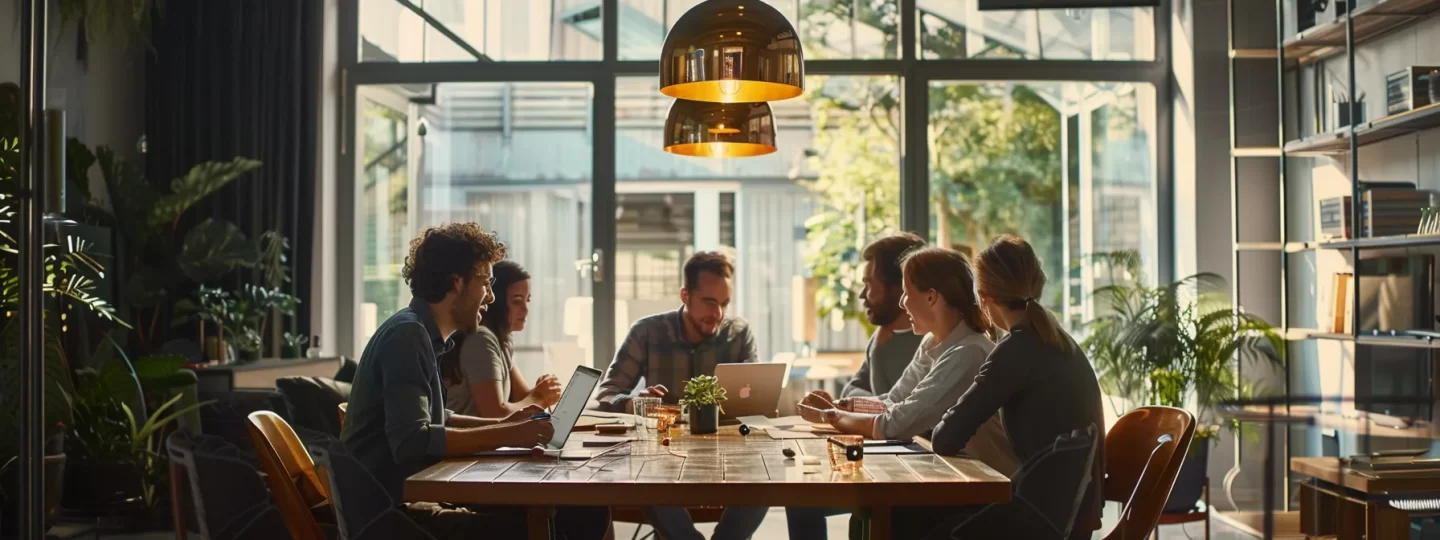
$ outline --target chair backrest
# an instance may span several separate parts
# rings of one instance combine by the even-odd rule
[[[313,460],[288,423],[272,411],[255,411],[248,416],[248,430],[262,470],[266,475],[266,480],[290,530],[291,537],[296,539],[323,538],[323,533],[311,510],[313,506],[326,502],[328,498],[328,488],[320,483]]]
[[[1195,432],[1195,418],[1190,412],[1178,408],[1153,406],[1139,408],[1121,417],[1105,436],[1105,476],[1104,499],[1124,503],[1117,526],[1105,538],[1109,540],[1140,540],[1147,537],[1156,526],[1187,453]]]
[[[401,538],[432,538],[429,534],[400,510],[397,501],[392,500],[380,482],[351,454],[342,442],[335,438],[324,442],[311,442],[309,449],[316,463],[327,472],[332,496],[331,502],[335,509],[340,538],[353,540]]]
[[[271,498],[259,473],[239,449],[221,437],[210,435],[193,435],[183,430],[177,430],[167,437],[166,444],[171,463],[182,469],[189,484],[198,529],[203,537],[211,540],[254,539],[270,540],[287,536],[288,530],[278,507]]]
[[[1098,427],[1092,425],[1058,436],[1053,444],[1032,457],[1019,467],[1012,480],[1014,501],[1027,505],[1040,516],[1056,538],[1068,538],[1091,478],[1091,471],[1098,438]]]

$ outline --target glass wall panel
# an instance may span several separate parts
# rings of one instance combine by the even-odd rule
[[[1089,293],[1109,282],[1110,276],[1091,255],[1121,251],[1137,252],[1149,277],[1155,277],[1158,247],[1155,192],[1155,95],[1151,85],[1122,83],[966,82],[932,82],[929,119],[932,241],[974,253],[999,234],[1015,234],[1029,240],[1044,263],[1050,282],[1042,302],[1074,328],[1094,315]]]
[[[411,62],[599,60],[603,54],[600,0],[360,0],[360,61],[365,62]]]
[[[506,244],[508,257],[524,265],[531,275],[532,300],[526,330],[514,334],[515,361],[530,379],[544,373],[570,374],[593,343],[590,332],[592,279],[575,263],[591,254],[592,139],[589,124],[593,91],[588,83],[446,83],[437,85],[392,85],[361,88],[359,129],[363,135],[359,181],[364,287],[358,337],[361,348],[382,319],[409,302],[410,294],[399,274],[411,240],[423,228],[454,221],[474,221],[497,233]]]
[[[1153,8],[1059,9],[1049,10],[979,10],[977,0],[917,0],[920,58],[925,59],[1011,59],[1034,60],[1153,60],[1155,48]]]
[[[867,335],[856,319],[860,311],[853,296],[858,290],[859,249],[875,237],[899,230],[899,79],[891,76],[810,76],[804,97],[772,103],[778,151],[769,155],[737,159],[692,158],[665,153],[661,145],[662,127],[672,99],[659,94],[656,78],[620,78],[617,83],[617,281],[617,326],[625,328],[637,318],[678,307],[683,259],[698,250],[723,250],[733,255],[737,265],[736,289],[730,312],[749,321],[755,332],[761,361],[804,350],[862,352]],[[817,307],[794,299],[808,287],[819,287]]]
[[[899,12],[897,0],[762,0],[783,14],[795,27],[801,38],[806,59],[873,59],[898,57],[898,38]],[[703,0],[620,0],[619,35],[619,58],[623,60],[657,60],[667,32],[684,13]]]

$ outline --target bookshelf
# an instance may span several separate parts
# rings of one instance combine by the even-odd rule
[[[1335,274],[1363,272],[1376,260],[1430,256],[1440,264],[1440,235],[1404,234],[1329,240],[1320,234],[1319,200],[1347,196],[1349,231],[1362,232],[1363,192],[1384,182],[1413,182],[1417,189],[1440,191],[1440,102],[1388,115],[1386,75],[1408,66],[1440,66],[1440,0],[1350,0],[1348,13],[1337,11],[1336,0],[1306,28],[1299,28],[1297,0],[1228,1],[1230,33],[1231,194],[1232,298],[1235,304],[1274,323],[1289,343],[1276,390],[1288,396],[1337,391],[1353,394],[1373,376],[1375,358],[1386,358],[1390,365],[1424,365],[1434,381],[1440,339],[1364,333],[1361,315],[1378,318],[1373,305],[1362,304],[1356,279],[1349,279],[1342,299],[1356,322],[1342,324],[1344,332],[1334,332]],[[1343,455],[1440,441],[1436,430],[1386,428],[1354,417],[1355,411],[1288,411],[1313,420],[1301,427],[1276,430],[1281,463],[1328,448],[1314,441],[1332,436]],[[1263,477],[1258,464],[1265,454],[1241,435],[1235,442],[1235,465],[1225,483],[1226,490],[1250,477]],[[1244,364],[1236,367],[1238,378],[1249,381],[1267,376]],[[1334,103],[1326,100],[1353,89],[1359,103]],[[1431,293],[1440,289],[1440,266],[1431,266]],[[1283,496],[1273,510],[1291,510],[1291,497]],[[1288,470],[1282,484],[1295,488]],[[1436,395],[1433,382],[1425,390],[1432,399]],[[1342,117],[1360,118],[1340,127]],[[1428,313],[1440,313],[1433,301]]]

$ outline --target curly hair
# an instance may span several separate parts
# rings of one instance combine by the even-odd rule
[[[468,283],[482,263],[494,263],[504,259],[506,252],[505,246],[493,232],[487,232],[475,222],[445,224],[427,229],[411,241],[409,250],[401,273],[413,295],[429,303],[439,303],[453,287],[454,279],[458,277]]]

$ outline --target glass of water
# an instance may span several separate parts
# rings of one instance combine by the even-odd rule
[[[633,412],[636,418],[636,425],[649,429],[656,429],[656,419],[652,417],[656,407],[660,405],[661,399],[657,397],[636,397],[632,398]]]

